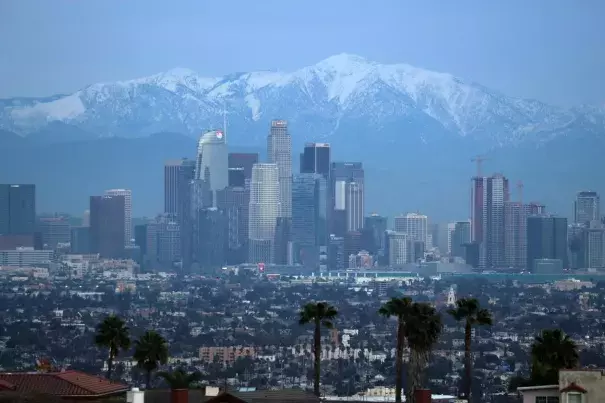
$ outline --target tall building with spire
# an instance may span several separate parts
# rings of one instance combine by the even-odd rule
[[[271,123],[270,132],[267,138],[267,150],[268,162],[277,166],[279,175],[279,194],[281,206],[280,217],[291,218],[292,214],[292,154],[291,137],[288,132],[287,120],[273,120]]]
[[[249,241],[249,248],[248,261],[251,263],[272,263],[274,258],[274,252],[273,248],[275,240],[275,234],[278,216],[281,210],[280,201],[280,192],[279,169],[277,164],[265,163],[260,163],[253,166],[250,190],[250,198],[248,215],[249,221],[248,229]]]

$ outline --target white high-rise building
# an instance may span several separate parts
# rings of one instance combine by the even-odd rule
[[[291,137],[287,129],[287,121],[283,120],[272,120],[271,125],[270,132],[267,138],[267,150],[268,162],[277,165],[279,173],[279,180],[281,208],[280,217],[290,218],[292,215],[292,160]]]
[[[267,163],[259,163],[253,165],[250,189],[249,216],[249,262],[254,263],[271,263],[273,259],[273,249],[277,220],[280,215],[281,207],[280,197],[279,170],[277,164]]]
[[[132,193],[130,189],[110,189],[105,191],[105,196],[124,196],[125,205],[124,210],[124,222],[125,238],[125,246],[131,245],[132,237]]]
[[[213,206],[216,206],[216,191],[222,190],[228,186],[228,151],[226,142],[224,132],[220,130],[213,130],[203,134],[200,138],[198,144],[195,172],[195,179],[206,181],[213,198]]]
[[[428,230],[428,216],[415,213],[408,213],[408,214],[395,217],[395,231],[406,233],[411,240],[416,241],[422,241],[426,248],[428,244],[427,240]]]

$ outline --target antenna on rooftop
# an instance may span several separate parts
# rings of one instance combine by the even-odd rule
[[[223,110],[223,127],[225,143],[227,142],[227,116],[226,105],[226,101],[224,101]]]

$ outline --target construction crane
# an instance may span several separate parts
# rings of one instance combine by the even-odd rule
[[[471,159],[471,162],[475,162],[476,163],[477,171],[477,177],[482,177],[482,163],[488,159],[481,155],[478,155]]]

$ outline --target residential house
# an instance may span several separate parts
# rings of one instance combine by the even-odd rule
[[[115,382],[111,382],[103,378],[77,371],[69,370],[67,371],[42,373],[34,372],[24,372],[0,373],[0,392],[11,394],[43,394],[70,400],[83,399],[90,400],[103,399],[114,396],[125,395],[129,388],[127,385]]]
[[[525,387],[519,387],[518,390],[522,395],[523,403],[596,403],[605,401],[605,370],[598,369],[596,370],[587,369],[583,370],[561,370],[559,373],[559,383],[552,385],[531,386]]]

